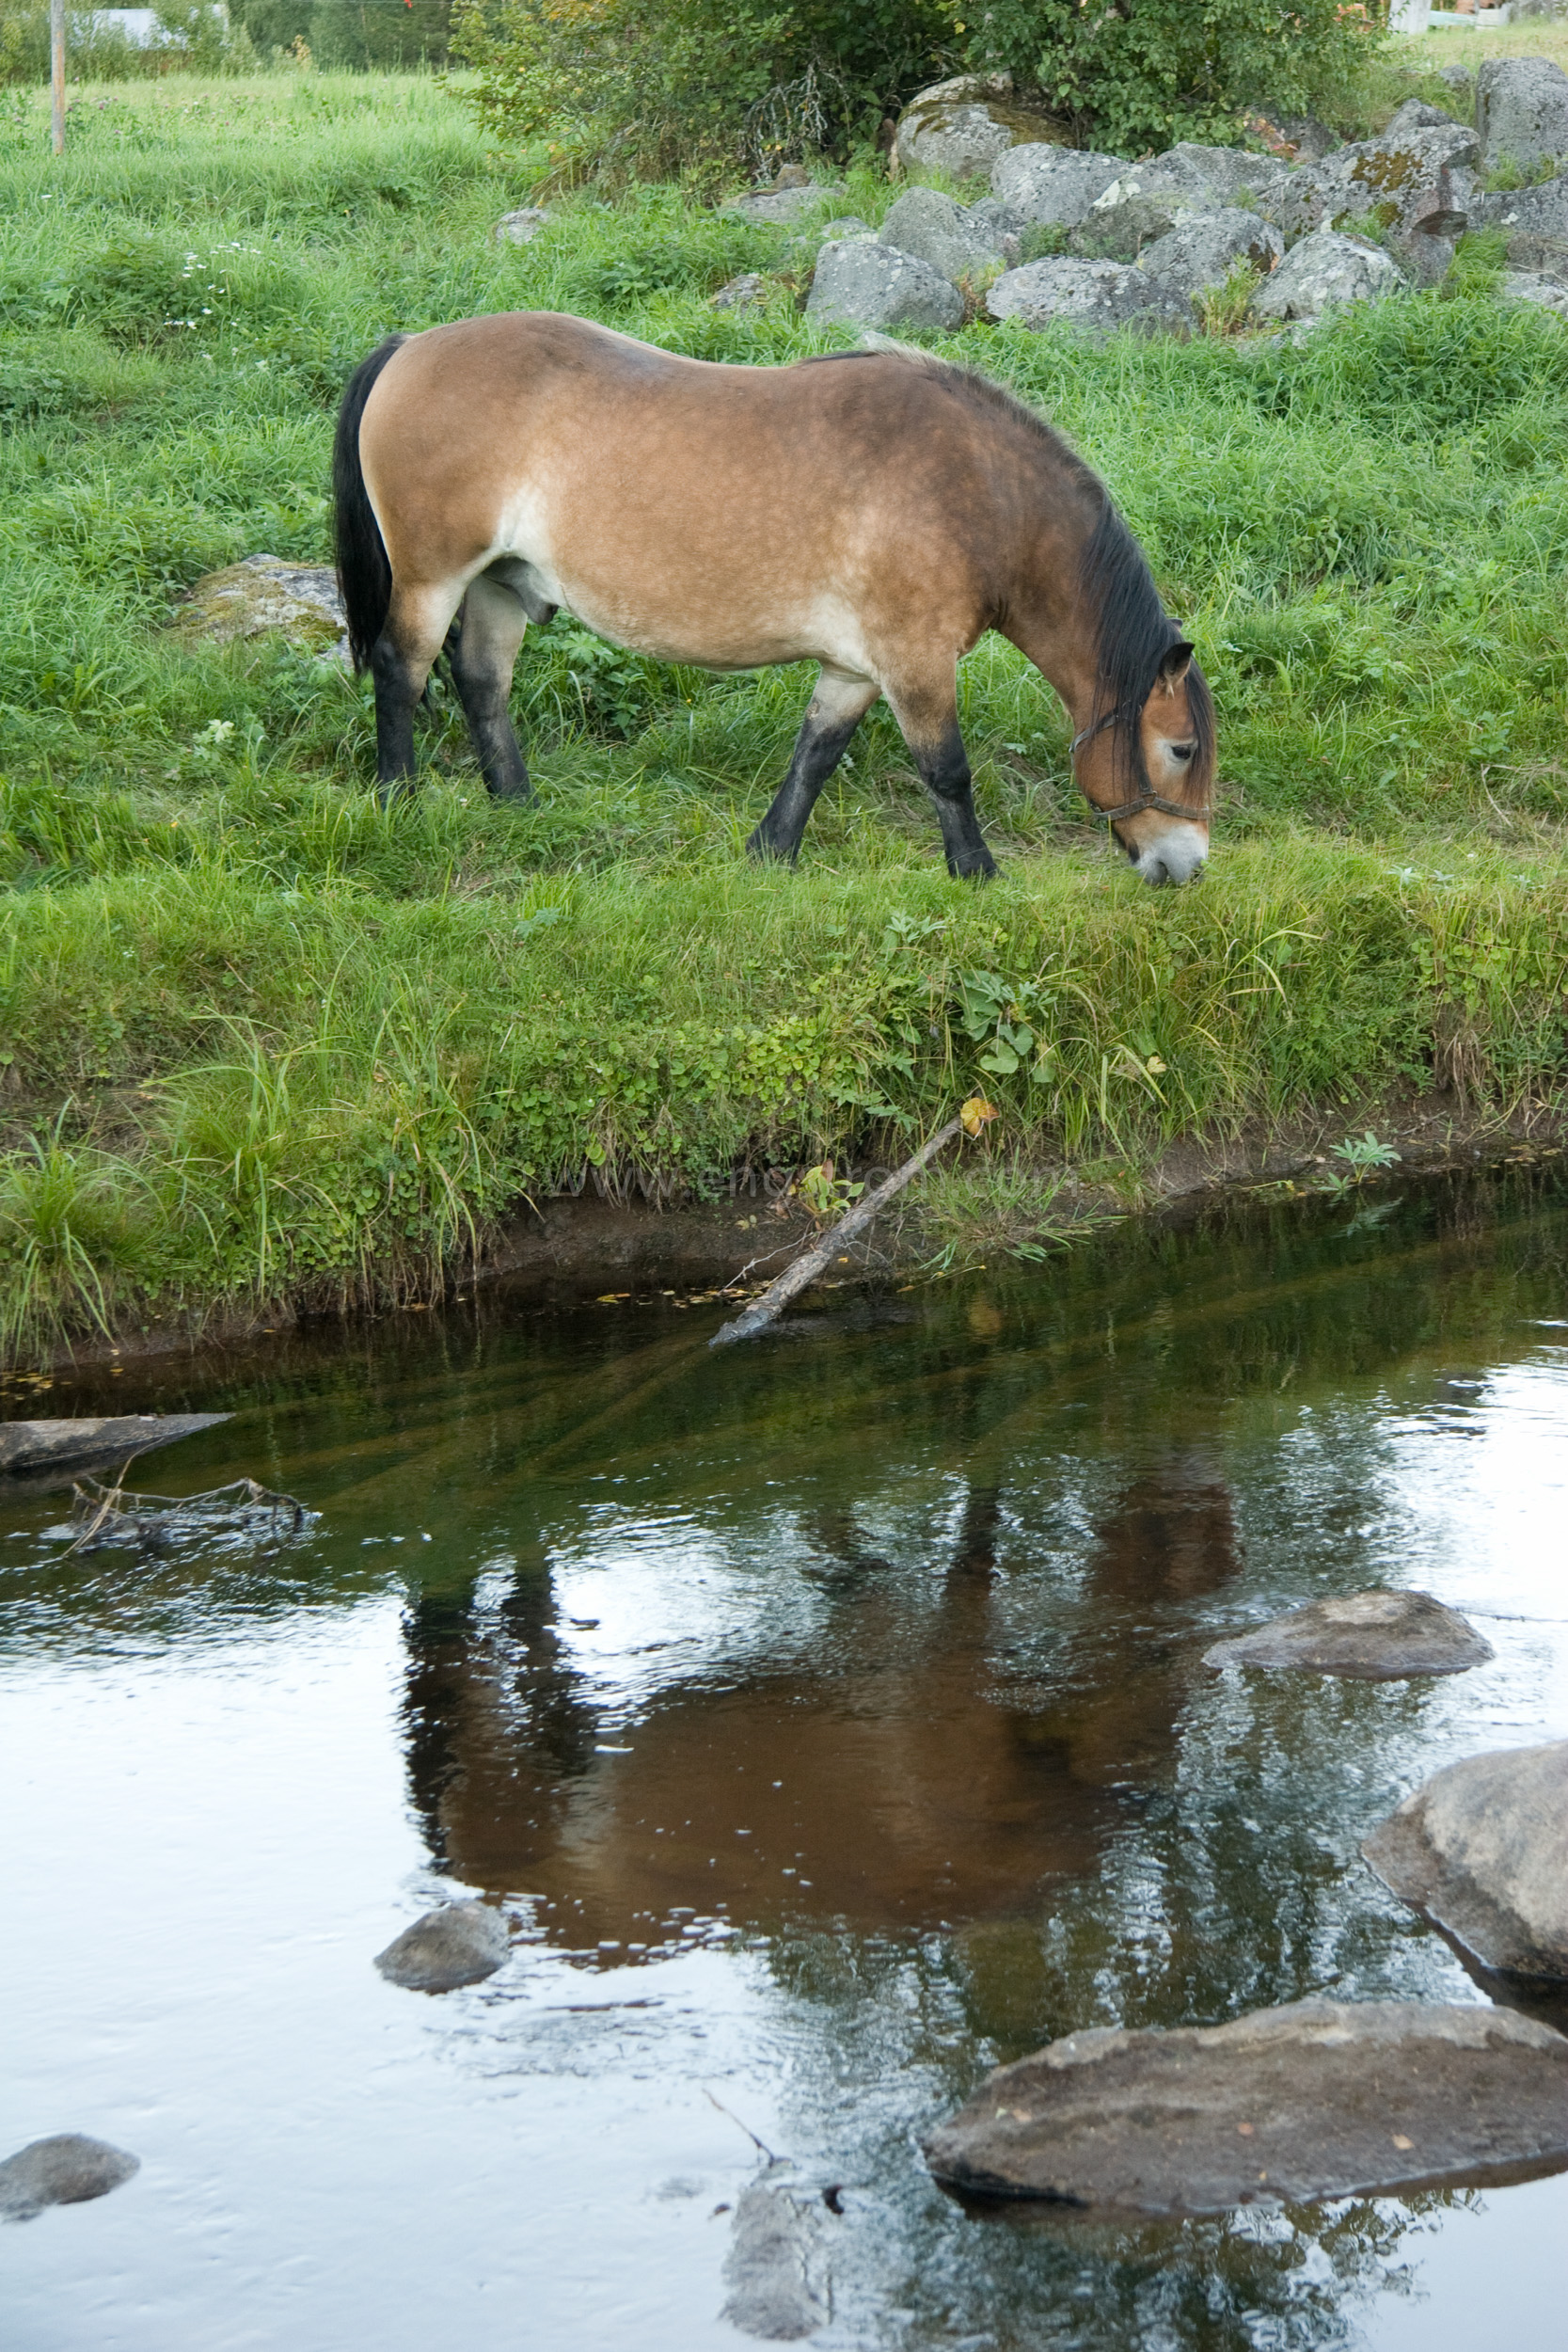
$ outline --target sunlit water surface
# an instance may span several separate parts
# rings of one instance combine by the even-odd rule
[[[229,1425],[141,1465],[133,1484],[185,1494],[251,1472],[321,1515],[293,1547],[66,1556],[60,1493],[0,1498],[4,2145],[80,2128],[136,2151],[143,2169],[115,2196],[0,2233],[8,2352],[337,2352],[458,2343],[669,2352],[743,2342],[721,2316],[729,2208],[771,2148],[803,2195],[841,2183],[843,2217],[825,2218],[836,2347],[1560,2347],[1568,2179],[1137,2230],[968,2216],[929,2183],[915,2142],[996,2063],[1089,2023],[1209,2024],[1306,1994],[1485,2000],[1452,1951],[1372,1879],[1357,1843],[1406,1791],[1460,1756],[1568,1734],[1568,1188],[1522,1170],[1320,1209],[1237,1212],[1183,1233],[1125,1229],[1053,1265],[872,1299],[842,1294],[749,1351],[706,1352],[719,1311],[658,1301],[545,1313],[518,1299],[232,1359],[8,1393],[8,1412],[228,1406]],[[1205,1645],[1316,1595],[1408,1583],[1475,1613],[1497,1661],[1454,1680],[1374,1686],[1202,1669]],[[487,1984],[432,1999],[384,1983],[371,1959],[413,1915],[457,1890],[503,1899],[520,1925],[513,1960]]]

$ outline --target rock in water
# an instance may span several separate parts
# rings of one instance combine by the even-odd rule
[[[1240,1636],[1215,1645],[1204,1654],[1204,1663],[1216,1670],[1233,1664],[1313,1672],[1348,1678],[1384,1680],[1462,1673],[1493,1658],[1494,1648],[1463,1616],[1426,1594],[1416,1592],[1367,1592],[1321,1599]]]
[[[510,1954],[510,1940],[504,1917],[482,1902],[469,1901],[442,1906],[420,1918],[375,1957],[375,1966],[393,1982],[405,1988],[437,1993],[482,1980],[500,1967]]]
[[[825,246],[819,258],[806,308],[809,317],[882,331],[908,328],[952,329],[962,324],[964,301],[954,286],[927,262],[885,245],[874,237],[857,237]]]
[[[729,2293],[721,2315],[746,2333],[770,2342],[803,2339],[828,2324],[832,2314],[828,2291],[819,2275],[820,2212],[815,2203],[805,2204],[785,2188],[758,2182],[747,2189],[737,2201],[723,2275]]]
[[[144,1415],[0,1422],[0,1474],[106,1463],[156,1448],[228,1421],[232,1415],[219,1414]]]
[[[68,2133],[39,2139],[0,2163],[0,2217],[19,2221],[33,2217],[47,2206],[90,2201],[109,2193],[139,2170],[138,2157],[88,2136]]]
[[[1150,2215],[1207,2214],[1259,2201],[1299,2201],[1493,2178],[1525,2166],[1554,2170],[1568,2163],[1568,2041],[1531,2018],[1479,2005],[1305,2001],[1249,2014],[1218,2028],[1093,2029],[1075,2034],[992,2074],[962,2110],[924,2142],[928,2164],[942,2185],[967,2196],[1029,2199]]]
[[[172,626],[177,634],[189,638],[205,638],[223,644],[276,632],[308,651],[347,659],[346,621],[334,573],[328,567],[290,564],[270,554],[257,554],[197,580]]]
[[[1445,1929],[1487,1968],[1528,1979],[1568,1982],[1568,1740],[1525,1749],[1485,1754],[1446,1768],[1409,1799],[1363,1843],[1362,1853],[1393,1891]]]

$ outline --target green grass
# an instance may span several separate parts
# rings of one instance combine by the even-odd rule
[[[9,100],[0,132],[0,1332],[15,1356],[70,1333],[290,1295],[343,1298],[422,1284],[520,1196],[567,1182],[716,1190],[737,1162],[890,1150],[980,1076],[1005,1105],[997,1154],[1145,1154],[1162,1136],[1458,1068],[1498,1098],[1555,1099],[1564,1081],[1563,585],[1568,336],[1556,320],[1495,302],[1496,255],[1478,242],[1449,294],[1382,305],[1293,349],[1246,336],[1084,351],[1052,338],[972,327],[943,345],[1045,406],[1107,476],[1215,684],[1226,779],[1213,869],[1198,890],[1160,901],[1100,851],[1068,780],[1063,714],[1009,647],[987,639],[965,666],[963,712],[983,817],[1006,871],[982,895],[949,883],[911,762],[880,713],[816,812],[797,875],[750,872],[740,848],[778,779],[808,690],[804,671],[722,681],[615,654],[563,620],[530,637],[516,682],[541,795],[525,812],[488,803],[444,689],[421,722],[426,787],[389,817],[372,801],[368,690],[287,648],[191,648],[166,627],[188,582],[249,551],[325,562],[331,412],[343,376],[381,334],[487,309],[568,307],[694,355],[775,362],[835,343],[799,316],[788,235],[693,207],[674,189],[564,199],[533,246],[497,247],[492,222],[532,192],[527,168],[486,151],[457,99],[428,80],[309,77],[85,94],[63,167],[47,156],[42,98]],[[1027,1067],[999,1079],[960,1021],[965,973],[1037,989]],[[748,267],[774,280],[761,316],[714,312],[708,295]],[[847,204],[875,219],[892,191],[857,176]]]

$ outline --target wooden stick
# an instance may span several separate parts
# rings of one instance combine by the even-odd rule
[[[66,39],[64,0],[52,0],[50,18],[51,39],[52,142],[54,153],[57,156],[63,153],[65,146],[65,74]]]
[[[923,1145],[911,1158],[859,1201],[827,1234],[799,1256],[741,1315],[722,1326],[708,1344],[718,1346],[754,1336],[776,1319],[785,1305],[824,1270],[846,1243],[870,1223],[893,1197],[905,1187],[965,1126],[962,1113],[949,1121]]]

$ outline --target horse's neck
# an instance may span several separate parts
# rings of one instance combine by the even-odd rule
[[[1017,577],[1008,596],[1004,632],[1047,677],[1079,724],[1084,722],[1092,705],[1099,666],[1099,616],[1086,606],[1080,587],[1084,552],[1096,520],[1079,500],[1046,483],[1032,523],[1021,534]]]

